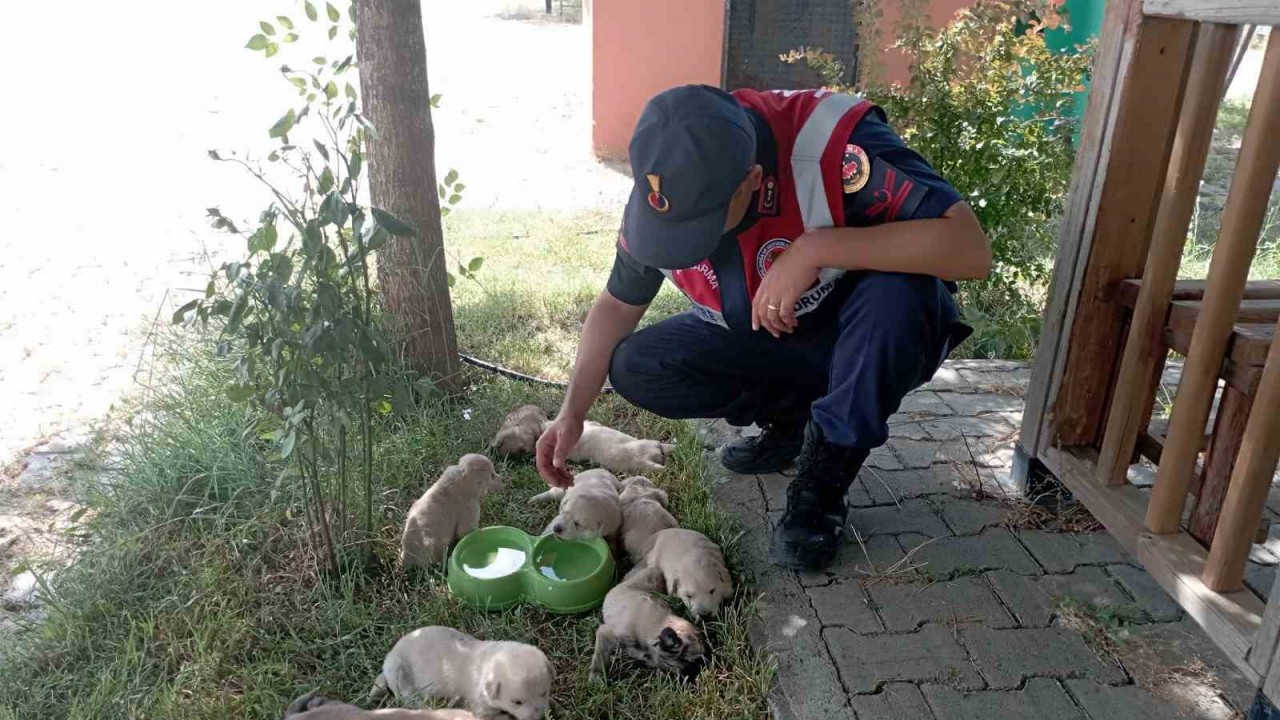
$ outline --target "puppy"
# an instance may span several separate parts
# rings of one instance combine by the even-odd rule
[[[488,493],[500,489],[502,480],[496,473],[492,461],[481,455],[470,454],[462,456],[457,465],[449,466],[434,484],[414,503],[409,512],[402,537],[400,560],[404,568],[443,562],[452,543],[478,527],[480,512],[480,500]]]
[[[529,503],[534,504],[551,499],[560,499],[559,513],[547,527],[546,531],[563,540],[591,539],[599,537],[612,538],[617,535],[622,523],[622,514],[619,495],[619,481],[612,473],[603,469],[591,469],[575,475],[574,483],[569,489],[553,488],[531,499]]]
[[[401,638],[387,656],[369,696],[371,703],[380,700],[389,692],[399,697],[428,696],[448,700],[461,699],[480,720],[538,720],[547,713],[554,670],[549,660],[538,648],[517,642],[482,641],[449,627],[433,626],[418,629]]]
[[[490,444],[490,448],[503,455],[513,456],[532,455],[535,451],[537,441],[548,421],[547,414],[536,405],[525,405],[513,409],[507,416]]]
[[[641,474],[646,472],[663,470],[665,462],[673,446],[653,440],[638,439],[614,429],[588,420],[584,425],[582,436],[569,456],[570,460],[587,462],[598,465],[620,474]]]
[[[707,650],[695,626],[674,613],[666,602],[655,595],[663,590],[663,578],[657,568],[638,568],[607,594],[602,607],[603,623],[597,630],[595,648],[589,671],[590,680],[602,682],[610,658],[620,649],[624,649],[628,657],[654,668],[676,672],[687,679],[695,678],[707,661]]]
[[[733,595],[734,589],[732,578],[726,566],[721,549],[705,535],[693,530],[673,528],[660,531],[653,538],[651,548],[645,558],[645,565],[659,570],[665,580],[667,593],[679,599],[697,617],[709,617],[715,615],[723,604]]]
[[[677,521],[665,507],[668,500],[666,492],[656,487],[649,479],[642,476],[635,476],[623,481],[620,502],[622,514],[621,533],[622,547],[635,565],[642,564],[652,545],[656,535],[663,530],[679,527]]]
[[[449,709],[433,710],[387,709],[367,711],[346,703],[319,696],[313,692],[297,698],[285,712],[284,718],[295,720],[477,720],[476,716],[469,711]]]

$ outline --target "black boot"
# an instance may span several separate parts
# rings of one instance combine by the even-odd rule
[[[805,430],[804,446],[799,459],[796,478],[788,485],[786,509],[773,534],[769,555],[770,562],[787,568],[818,571],[827,567],[834,561],[846,520],[847,510],[845,495],[869,453],[866,449],[835,445],[827,442],[816,422],[810,421]]]
[[[739,474],[762,474],[779,472],[790,464],[800,452],[804,441],[805,418],[795,420],[779,420],[763,423],[761,435],[738,439],[723,446],[720,452],[721,463],[726,469]]]

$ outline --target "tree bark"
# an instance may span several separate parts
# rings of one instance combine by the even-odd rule
[[[413,237],[390,237],[378,256],[378,276],[386,307],[402,330],[405,356],[412,368],[440,385],[446,391],[456,390],[460,385],[455,329],[447,278],[437,180],[423,22],[419,0],[357,0],[357,50],[364,116],[373,124],[378,137],[367,141],[368,176],[372,203],[396,216],[415,230]]]

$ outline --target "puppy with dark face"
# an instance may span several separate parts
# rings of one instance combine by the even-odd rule
[[[535,451],[537,441],[548,421],[547,414],[540,408],[534,405],[525,405],[513,409],[507,416],[490,444],[491,449],[504,456],[517,456],[532,455]]]
[[[603,622],[597,631],[595,649],[590,668],[590,679],[602,682],[611,656],[621,650],[630,658],[647,666],[676,673],[687,679],[694,680],[708,660],[707,647],[693,624],[673,613],[669,605],[655,594],[663,592],[664,582],[660,572],[653,568],[637,568],[607,594],[602,608]]]
[[[284,717],[288,720],[478,720],[474,714],[465,710],[445,709],[436,710],[420,709],[386,709],[367,711],[350,704],[320,696],[313,692],[302,696],[295,700],[285,712]]]

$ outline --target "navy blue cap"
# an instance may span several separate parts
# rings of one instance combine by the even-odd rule
[[[623,246],[640,264],[661,269],[680,269],[690,267],[711,255],[724,232],[729,201],[756,161],[756,135],[754,125],[741,105],[725,91],[707,85],[687,85],[670,89],[653,97],[644,107],[630,143],[630,160],[635,183],[623,217]]]

